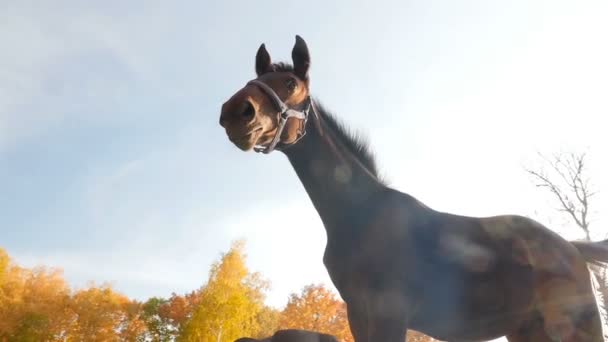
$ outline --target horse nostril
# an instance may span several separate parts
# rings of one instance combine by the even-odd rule
[[[254,109],[252,104],[248,101],[246,101],[244,110],[243,110],[241,114],[244,118],[249,119],[253,118],[253,117],[255,114],[255,109]]]

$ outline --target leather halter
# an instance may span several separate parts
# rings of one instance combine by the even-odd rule
[[[268,154],[277,148],[282,133],[289,118],[294,118],[303,120],[303,129],[298,134],[298,136],[290,145],[294,144],[306,135],[306,124],[311,107],[313,107],[312,99],[308,96],[306,100],[306,104],[304,110],[300,111],[290,108],[283,102],[272,88],[263,82],[258,80],[253,80],[247,83],[248,85],[252,84],[257,86],[270,98],[278,112],[279,116],[279,120],[277,130],[273,139],[267,146],[259,145],[254,146],[254,151]]]

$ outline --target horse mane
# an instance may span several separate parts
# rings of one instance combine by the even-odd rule
[[[376,160],[375,155],[369,144],[366,137],[359,132],[351,129],[345,125],[343,121],[338,118],[333,114],[329,112],[315,99],[316,108],[319,115],[336,136],[344,145],[358,160],[368,171],[374,175],[379,182],[384,183],[384,182],[379,172]]]
[[[375,156],[366,138],[359,132],[354,131],[346,126],[344,123],[333,114],[328,111],[315,99],[316,108],[318,113],[330,128],[336,135],[336,136],[344,145],[359,161],[364,167],[376,177],[379,182],[385,183],[379,173]],[[293,65],[286,63],[281,62],[272,64],[272,70],[276,72],[293,72],[294,70]]]

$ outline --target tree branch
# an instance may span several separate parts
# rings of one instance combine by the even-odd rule
[[[577,226],[582,229],[588,241],[590,239],[589,228],[589,198],[595,194],[590,188],[590,183],[589,179],[585,177],[586,165],[586,154],[566,153],[558,153],[551,156],[550,158],[540,153],[538,153],[543,165],[547,167],[549,174],[543,168],[535,169],[526,168],[525,171],[532,176],[535,181],[537,187],[542,187],[547,188],[559,204],[558,210],[566,213],[570,216]]]

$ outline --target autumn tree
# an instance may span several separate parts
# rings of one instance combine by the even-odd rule
[[[86,289],[82,290],[75,293],[69,305],[70,310],[74,313],[75,319],[69,331],[69,339],[76,341],[134,341],[145,332],[145,324],[139,314],[141,309],[139,304],[133,302],[123,295],[114,291],[108,286],[102,286],[100,287],[92,286]]]
[[[263,305],[268,284],[259,274],[250,272],[245,265],[244,243],[238,242],[212,266],[207,284],[199,290],[183,295],[174,294],[168,299],[152,298],[143,303],[131,300],[108,286],[91,286],[74,292],[68,287],[59,271],[41,267],[30,269],[20,267],[13,263],[6,252],[0,248],[0,342],[19,341],[150,341],[154,342],[182,340],[187,341],[231,341],[242,336],[262,336],[273,333],[277,326],[278,312]]]
[[[278,330],[281,312],[278,310],[268,306],[263,306],[258,313],[256,317],[257,324],[259,328],[256,334],[251,336],[255,338],[262,339],[271,336]]]
[[[160,310],[162,306],[167,304],[167,300],[162,298],[152,297],[142,304],[142,319],[145,323],[148,331],[147,332],[146,340],[152,342],[156,342],[171,341],[171,330],[166,318],[161,315]]]
[[[279,329],[301,329],[315,331],[330,334],[336,336],[338,340],[347,342],[353,340],[348,324],[345,304],[337,298],[335,294],[322,285],[317,285],[314,284],[304,287],[300,294],[291,294],[287,304],[280,316],[279,323]]]
[[[200,291],[193,291],[182,296],[174,294],[169,298],[168,303],[161,308],[161,314],[167,317],[177,336],[181,335],[183,333],[187,323],[192,317],[195,311],[200,306]]]
[[[145,336],[144,340],[154,342],[175,341],[178,337],[184,333],[186,323],[192,316],[199,303],[200,296],[198,292],[193,291],[183,296],[173,293],[169,299],[154,297],[147,300],[142,306],[142,318],[146,324],[148,330]]]
[[[12,262],[4,250],[0,249],[0,341],[138,341],[146,329],[144,321],[140,319],[141,304],[113,291],[110,287],[91,287],[73,293],[66,283],[60,271],[43,267],[36,267],[32,269],[20,267]]]
[[[12,263],[5,251],[0,248],[0,340],[17,341],[60,341],[66,336],[67,326],[71,318],[67,305],[69,300],[70,292],[59,271],[40,267],[31,270],[20,267]]]
[[[301,329],[315,331],[334,335],[339,341],[348,342],[354,341],[348,323],[345,303],[338,298],[334,293],[322,285],[317,284],[313,284],[304,287],[300,294],[291,294],[286,306],[279,316],[279,329]],[[419,342],[429,342],[435,340],[425,335],[415,331],[410,330],[407,335],[408,341]]]
[[[125,317],[118,329],[120,341],[127,341],[132,342],[139,341],[143,341],[147,328],[146,324],[142,316],[142,304],[134,300],[130,300],[122,306],[125,313]]]
[[[234,243],[228,252],[222,255],[221,259],[212,266],[207,284],[201,289],[199,305],[186,326],[180,340],[185,341],[218,342],[222,341],[231,342],[242,336],[255,336],[259,329],[257,318],[263,306],[264,292],[268,286],[266,282],[262,280],[258,274],[250,273],[245,263],[244,244],[241,240]]]
[[[10,260],[8,255],[4,249],[0,248],[0,284],[1,286],[8,270],[9,262]]]

